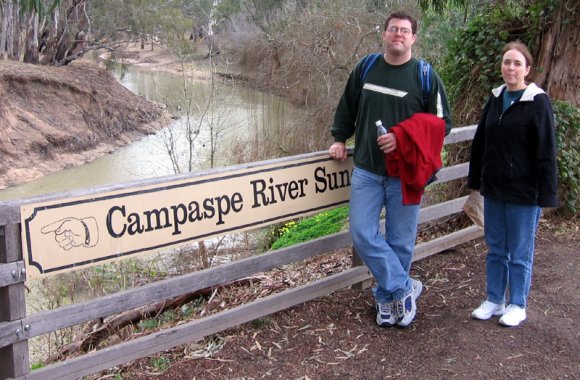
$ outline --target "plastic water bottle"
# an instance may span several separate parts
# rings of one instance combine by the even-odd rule
[[[387,131],[383,125],[381,120],[377,120],[375,123],[377,128],[377,137],[378,137],[387,133]]]

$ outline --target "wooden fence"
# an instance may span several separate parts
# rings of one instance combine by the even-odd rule
[[[53,195],[9,202],[0,202],[0,379],[28,379],[32,380],[75,379],[85,376],[208,336],[352,285],[367,282],[371,277],[366,267],[357,265],[340,273],[209,316],[195,320],[145,336],[32,371],[29,364],[28,339],[68,327],[102,318],[153,303],[238,279],[351,245],[350,233],[346,231],[298,245],[239,260],[208,269],[164,280],[85,302],[73,304],[27,316],[25,302],[25,290],[26,270],[22,256],[20,214],[20,207],[24,204],[52,199],[63,196]],[[418,260],[482,236],[482,230],[474,225],[457,232],[417,245],[413,261]],[[420,224],[461,212],[466,196],[422,208],[420,215]],[[468,169],[468,162],[442,169],[438,174],[437,182],[441,183],[465,177]],[[451,144],[472,139],[476,126],[453,129],[444,144]],[[106,187],[109,190],[127,189],[137,185],[131,183]],[[166,178],[141,181],[138,186],[163,183]],[[326,156],[327,152],[317,152],[305,156]],[[227,175],[228,168],[216,170],[221,175]],[[84,195],[96,190],[92,189],[79,192]],[[259,167],[259,163],[252,163],[253,167]]]

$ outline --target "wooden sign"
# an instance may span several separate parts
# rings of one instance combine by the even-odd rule
[[[225,171],[200,177],[154,185],[21,206],[23,250],[29,279],[37,276],[56,273],[148,252],[161,250],[233,232],[251,229],[336,207],[348,202],[350,191],[350,179],[353,166],[351,156],[344,164],[318,156],[236,170]]]

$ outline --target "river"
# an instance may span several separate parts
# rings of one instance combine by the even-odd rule
[[[189,171],[190,163],[193,171],[239,163],[231,152],[243,150],[245,146],[256,146],[268,139],[275,139],[278,132],[288,127],[287,123],[300,111],[283,98],[238,85],[215,82],[186,80],[181,76],[162,72],[158,72],[120,64],[107,64],[109,70],[122,85],[140,96],[165,104],[176,119],[155,134],[144,137],[107,155],[82,165],[65,169],[26,183],[0,190],[0,201],[4,201],[81,188],[124,182],[132,180],[176,174],[175,162],[181,167],[179,172]],[[212,130],[216,140],[213,166],[211,160],[210,134]],[[170,160],[167,145],[175,140],[176,159]],[[200,131],[190,145],[186,137],[187,129]],[[261,160],[271,158],[260,154],[252,160]]]

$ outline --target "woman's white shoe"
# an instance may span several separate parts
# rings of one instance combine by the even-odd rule
[[[472,318],[482,320],[489,320],[492,316],[503,315],[505,311],[505,307],[504,304],[497,304],[486,300],[476,309],[471,313]]]
[[[519,306],[510,304],[506,309],[502,317],[500,318],[499,323],[505,326],[512,327],[518,326],[520,323],[526,319],[526,309]]]

